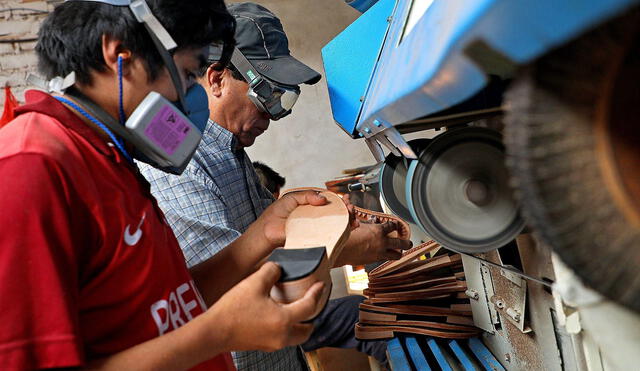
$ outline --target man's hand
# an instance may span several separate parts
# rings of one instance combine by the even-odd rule
[[[228,351],[256,350],[269,351],[277,350],[287,346],[298,345],[307,340],[313,329],[313,325],[309,323],[300,323],[313,315],[323,289],[323,283],[319,282],[313,285],[300,300],[289,304],[278,304],[270,296],[270,290],[280,277],[281,270],[275,263],[267,262],[259,270],[242,281],[225,294],[202,316],[209,316],[213,322],[223,328],[210,328],[212,332],[221,331],[225,332],[225,345]]]
[[[398,260],[402,255],[402,251],[412,247],[411,241],[397,238],[389,237],[389,234],[399,230],[399,225],[394,222],[387,222],[382,224],[378,224],[360,223],[359,227],[352,231],[346,244],[335,264],[336,267],[347,264],[354,265],[361,265],[386,260]]]
[[[190,269],[191,274],[207,305],[210,306],[221,298],[229,289],[254,272],[274,249],[284,245],[285,237],[285,225],[288,217],[298,206],[310,204],[317,206],[326,204],[326,198],[313,191],[304,191],[285,195],[268,207],[254,223],[239,237],[224,249],[207,260]]]
[[[313,324],[301,322],[313,314],[319,301],[323,286],[322,282],[315,283],[300,300],[286,305],[279,304],[272,300],[269,295],[271,288],[279,278],[281,270],[276,264],[269,262],[247,278],[240,282],[225,294],[207,311],[175,330],[136,345],[104,358],[88,360],[87,369],[114,370],[147,369],[152,370],[180,370],[189,369],[221,353],[237,350],[256,350],[273,351],[287,346],[300,344],[307,340],[313,329]]]
[[[308,204],[316,206],[320,206],[326,204],[327,200],[324,196],[320,195],[315,191],[302,191],[300,192],[294,192],[286,194],[276,201],[266,209],[254,224],[257,227],[262,228],[262,234],[271,245],[274,248],[283,246],[285,241],[285,227],[286,221],[290,214],[299,206]]]

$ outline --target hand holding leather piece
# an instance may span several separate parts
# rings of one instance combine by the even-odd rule
[[[271,295],[277,302],[286,303],[299,298],[314,281],[325,281],[322,305],[317,308],[314,316],[319,313],[329,297],[331,284],[329,268],[339,266],[336,262],[339,257],[343,257],[342,252],[348,244],[351,249],[344,263],[372,262],[392,258],[399,258],[401,249],[411,247],[411,242],[399,240],[390,236],[397,236],[408,241],[411,232],[405,222],[394,216],[371,211],[353,206],[347,198],[341,198],[338,194],[318,188],[297,188],[283,192],[281,199],[313,190],[321,193],[327,200],[325,205],[317,206],[302,205],[290,212],[286,224],[286,241],[282,251],[273,254],[270,259],[282,263],[289,270],[299,272],[291,276],[296,277],[274,285]],[[351,230],[359,232],[357,238],[350,238]],[[322,256],[316,254],[317,248],[326,250]],[[359,223],[358,219],[366,223],[375,223],[365,225]]]
[[[402,257],[402,251],[412,248],[412,241],[389,236],[400,232],[400,224],[394,221],[389,221],[381,224],[373,224],[361,222],[358,228],[352,231],[350,237],[340,255],[337,259],[335,265],[337,267],[347,264],[356,265],[361,265],[386,260],[396,260]]]
[[[264,211],[254,224],[262,228],[262,233],[273,249],[284,245],[285,241],[285,225],[288,217],[298,206],[307,205],[321,206],[327,203],[327,199],[323,196],[318,194],[315,190],[308,191],[289,193],[281,197],[277,200]]]
[[[217,319],[212,322],[219,325],[215,328],[210,328],[212,332],[224,331],[226,340],[225,345],[228,351],[256,350],[269,351],[277,350],[287,346],[298,345],[307,340],[313,330],[312,323],[300,323],[311,316],[316,308],[323,289],[323,283],[319,282],[310,287],[302,298],[289,304],[278,304],[270,296],[270,290],[279,279],[281,270],[275,263],[267,262],[258,271],[239,283],[224,295],[203,316]]]
[[[402,256],[402,250],[410,249],[413,245],[409,240],[411,234],[408,224],[398,217],[357,207],[350,203],[349,195],[343,195],[342,199],[349,212],[349,225],[351,232],[349,239],[345,242],[343,251],[333,257],[333,267],[338,267],[347,264],[355,265],[372,263],[384,260],[396,260]],[[281,198],[299,193],[304,190],[308,191],[327,192],[327,189],[308,187],[310,188],[295,188],[283,192]]]

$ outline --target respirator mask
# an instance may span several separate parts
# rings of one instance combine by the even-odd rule
[[[184,93],[182,81],[170,52],[176,49],[177,45],[170,35],[153,14],[144,0],[66,0],[70,1],[95,1],[116,6],[129,6],[137,21],[144,25],[155,45],[170,75],[178,96],[178,102],[171,102],[158,93],[152,91],[142,100],[129,117],[125,118],[122,101],[122,86],[121,59],[118,60],[118,73],[120,96],[119,122],[72,86],[75,81],[73,72],[64,79],[56,78],[47,83],[50,91],[56,88],[66,96],[74,99],[81,107],[62,97],[55,98],[69,104],[86,117],[97,119],[96,124],[110,136],[125,157],[132,161],[132,158],[149,164],[163,171],[178,175],[183,172],[198,146],[209,117],[208,100],[206,92],[199,84],[195,83]],[[229,61],[233,48],[233,27],[229,36],[225,41],[221,61],[223,67]],[[134,154],[128,154],[122,142],[117,136],[132,144],[135,149]]]
[[[234,48],[231,58],[231,63],[240,73],[250,86],[247,95],[260,111],[268,114],[272,120],[278,120],[290,114],[292,108],[296,102],[300,94],[300,89],[296,86],[287,86],[276,83],[267,79],[255,71],[255,69],[238,48]]]

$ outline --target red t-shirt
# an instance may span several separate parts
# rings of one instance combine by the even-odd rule
[[[30,90],[26,95],[27,104],[17,109],[17,117],[0,131],[0,314],[2,321],[0,336],[0,363],[2,369],[25,369],[82,366],[86,361],[114,354],[177,328],[204,311],[205,307],[185,265],[184,258],[172,231],[149,191],[149,185],[134,167],[67,108],[47,94]],[[233,370],[230,354],[225,353],[198,367],[216,370]]]

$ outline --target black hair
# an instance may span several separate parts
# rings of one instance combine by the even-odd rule
[[[156,79],[164,65],[160,55],[143,24],[137,21],[128,6],[115,6],[103,3],[90,1],[67,1],[56,7],[43,23],[39,31],[36,49],[38,57],[38,67],[48,80],[56,76],[65,76],[75,70],[77,81],[83,84],[91,84],[91,71],[104,71],[105,66],[102,54],[102,35],[109,35],[121,41],[124,47],[130,49],[134,55],[145,61],[145,66],[151,82]],[[234,43],[235,20],[228,12],[222,0],[146,0],[152,12],[178,45],[177,50],[204,47],[214,42],[225,43]]]
[[[267,190],[273,194],[277,192],[282,187],[285,185],[285,178],[265,164],[257,161],[253,162],[253,166],[257,173],[261,183]]]

